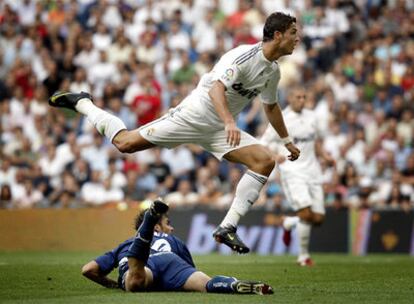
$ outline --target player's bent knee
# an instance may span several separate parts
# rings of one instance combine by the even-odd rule
[[[274,168],[276,163],[275,162],[274,158],[272,156],[271,158],[267,160],[266,167],[270,172],[272,172]]]
[[[114,137],[114,138],[112,142],[120,152],[125,153],[132,153],[137,151],[136,146],[137,146],[131,132],[132,131],[124,130],[120,132]]]
[[[270,175],[270,174],[273,170],[275,166],[275,161],[273,157],[269,154],[266,154],[261,157],[254,160],[253,171],[257,172],[264,175]]]
[[[144,277],[130,276],[127,279],[125,286],[126,287],[126,291],[134,292],[138,292],[144,290],[145,288],[145,279]]]

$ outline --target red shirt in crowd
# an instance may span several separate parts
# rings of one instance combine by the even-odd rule
[[[148,94],[137,95],[133,101],[132,106],[134,110],[137,115],[137,126],[141,126],[146,124],[154,120],[159,117],[161,110],[161,100],[159,95],[154,94],[150,94],[146,93]]]

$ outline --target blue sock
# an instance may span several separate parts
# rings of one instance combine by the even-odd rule
[[[132,257],[136,258],[145,262],[147,261],[150,253],[151,242],[153,238],[154,228],[157,223],[159,219],[153,216],[148,210],[144,215],[143,221],[140,227],[138,228],[137,233],[133,242],[128,250],[127,257]]]
[[[234,291],[232,287],[232,283],[236,281],[237,281],[237,279],[233,277],[221,276],[216,276],[207,282],[206,287],[207,292],[212,293],[234,293]]]

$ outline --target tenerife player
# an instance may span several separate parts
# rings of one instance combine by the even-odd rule
[[[168,206],[159,200],[155,200],[147,211],[143,212],[136,222],[137,233],[135,237],[122,243],[117,247],[83,266],[82,271],[83,275],[95,282],[108,288],[120,288],[124,290],[133,292],[144,291],[194,291],[216,293],[261,294],[273,294],[271,286],[258,281],[241,281],[233,277],[221,276],[210,277],[201,271],[196,270],[192,257],[188,249],[181,240],[170,234],[173,229],[166,214]],[[116,267],[120,268],[117,282],[106,276]]]
[[[318,160],[318,156],[322,158],[329,164],[335,163],[331,156],[324,151],[319,136],[320,133],[314,111],[305,108],[306,94],[303,88],[296,87],[291,89],[288,98],[289,105],[283,111],[283,115],[286,120],[286,125],[289,130],[294,142],[301,151],[301,156],[296,162],[284,162],[279,164],[282,186],[287,199],[295,211],[297,216],[289,217],[285,217],[283,221],[283,226],[285,230],[283,240],[287,246],[290,244],[290,231],[296,226],[300,242],[300,250],[297,262],[302,266],[309,266],[313,263],[309,254],[309,244],[311,229],[311,225],[319,225],[323,222],[325,213],[324,202],[324,197],[321,178],[322,174],[321,168]],[[262,137],[261,142],[269,147],[274,151],[278,152],[281,143],[281,139],[269,125]]]
[[[198,144],[218,158],[245,165],[248,169],[238,184],[233,202],[227,214],[213,235],[217,241],[225,244],[239,253],[246,253],[250,250],[238,237],[236,230],[240,218],[245,215],[257,199],[262,188],[275,165],[271,152],[251,135],[236,128],[237,115],[260,94],[265,112],[271,124],[283,141],[290,154],[289,159],[293,161],[299,157],[300,151],[290,140],[277,99],[277,88],[280,77],[280,71],[276,60],[285,55],[291,54],[299,41],[295,18],[279,12],[270,15],[266,20],[263,31],[263,41],[253,45],[242,45],[225,53],[211,71],[203,76],[195,90],[178,105],[161,118],[132,131],[127,130],[124,123],[118,118],[95,106],[90,95],[86,93],[77,94],[65,92],[57,92],[48,100],[51,106],[69,108],[84,114],[100,133],[108,138],[121,152],[130,153],[147,149],[156,146],[171,148],[187,143]]]

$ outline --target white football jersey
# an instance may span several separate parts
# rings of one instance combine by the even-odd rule
[[[267,60],[264,56],[262,48],[262,42],[252,45],[241,45],[225,53],[210,72],[202,76],[198,85],[186,99],[173,111],[187,122],[205,125],[207,127],[216,129],[220,129],[224,126],[216,111],[208,93],[215,81],[219,80],[225,85],[226,89],[225,93],[227,100],[229,110],[234,118],[257,96],[260,94],[262,102],[270,104],[277,102],[277,88],[280,78],[280,71],[277,63]]]
[[[300,155],[298,159],[294,161],[287,160],[278,166],[283,177],[294,177],[296,176],[306,178],[317,183],[321,182],[321,168],[316,155],[315,148],[315,141],[319,134],[317,119],[313,110],[303,109],[301,113],[294,112],[289,106],[282,111],[286,127],[295,145],[300,149]],[[288,150],[284,148],[279,136],[270,124],[269,124],[262,137],[261,142],[273,150],[277,150],[277,152],[286,156],[290,154]]]

